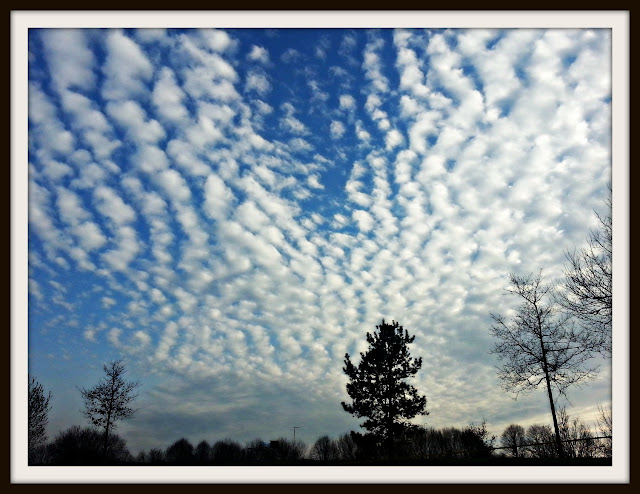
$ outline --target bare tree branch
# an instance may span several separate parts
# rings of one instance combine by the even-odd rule
[[[610,211],[606,216],[595,213],[600,223],[599,229],[591,232],[587,240],[587,246],[579,250],[565,253],[568,262],[564,269],[564,281],[556,294],[557,302],[569,313],[578,319],[585,328],[590,332],[593,348],[603,355],[611,357],[612,301],[612,216]],[[611,199],[607,199],[606,204],[611,212]]]

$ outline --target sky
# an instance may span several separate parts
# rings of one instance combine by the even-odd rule
[[[79,389],[97,384],[105,363],[123,357],[129,379],[140,381],[137,416],[117,425],[133,454],[153,448],[165,449],[179,438],[200,441],[294,438],[311,445],[318,437],[359,430],[359,421],[341,408],[347,399],[343,359],[367,350],[365,335],[384,319],[397,321],[415,337],[409,351],[424,362],[413,383],[426,398],[429,415],[414,422],[436,428],[482,423],[498,436],[508,424],[552,423],[544,389],[517,398],[500,388],[490,331],[492,313],[507,314],[519,302],[505,294],[509,274],[543,273],[548,282],[560,280],[566,251],[581,247],[606,207],[612,175],[612,126],[611,29],[308,28],[134,29],[29,29],[28,59],[28,372],[53,394],[48,436],[73,425],[87,426]],[[594,425],[598,407],[612,403],[611,361],[602,359],[598,378],[558,401],[572,415]]]

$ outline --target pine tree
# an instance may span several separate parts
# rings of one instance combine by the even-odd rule
[[[365,353],[360,352],[361,360],[357,367],[351,362],[349,354],[345,354],[343,370],[350,379],[345,389],[354,402],[350,404],[342,402],[344,410],[358,417],[368,418],[361,426],[383,441],[388,455],[392,456],[395,441],[409,425],[409,420],[418,415],[428,415],[426,409],[426,397],[418,395],[417,389],[404,381],[416,374],[422,365],[422,358],[411,358],[407,346],[414,341],[415,336],[409,336],[408,332],[394,320],[390,325],[383,319],[381,324],[376,327],[377,331],[372,334],[367,332],[366,337],[370,349]]]

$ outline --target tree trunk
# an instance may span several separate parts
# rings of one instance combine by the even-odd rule
[[[105,435],[103,449],[103,456],[106,460],[107,455],[109,430],[111,425],[111,417],[114,406],[115,384],[115,375],[113,375],[111,383],[111,392],[109,402],[108,401],[107,419],[105,427]]]
[[[540,341],[542,354],[543,371],[545,375],[545,379],[552,416],[555,432],[556,444],[559,457],[564,459],[564,454],[557,420],[556,413],[551,386],[545,346],[543,336],[543,327],[538,307],[534,301],[534,306],[536,313]]]
[[[103,448],[103,458],[107,459],[106,458],[107,456],[108,442],[108,434],[109,432],[108,427],[105,427],[104,441]]]
[[[564,458],[564,451],[562,445],[556,413],[550,381],[548,367],[546,357],[546,352],[541,338],[542,349],[543,363],[543,370],[545,374],[545,378],[549,401],[551,410],[555,433],[555,437],[558,454],[560,458]]]
[[[554,426],[555,432],[556,444],[558,452],[560,458],[564,458],[564,452],[563,448],[557,419],[556,414],[550,383],[547,372],[545,372],[545,375],[547,383],[547,388],[550,404]]]

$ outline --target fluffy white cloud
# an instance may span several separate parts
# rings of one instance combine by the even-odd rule
[[[132,139],[141,143],[146,143],[153,144],[164,138],[166,134],[164,130],[156,120],[147,120],[146,113],[139,104],[134,101],[128,100],[108,103],[106,109],[110,116],[120,125],[125,128],[128,134]]]
[[[334,139],[338,139],[342,138],[346,131],[346,129],[344,125],[341,121],[335,120],[331,122],[330,129],[330,133],[332,138]]]
[[[124,202],[122,198],[111,188],[107,186],[99,186],[94,189],[93,197],[96,207],[101,214],[114,222],[118,226],[133,222],[136,218],[136,214],[133,208]]]
[[[210,217],[214,219],[221,219],[226,217],[231,206],[234,198],[233,194],[221,178],[216,175],[210,175],[207,179],[204,190],[205,194],[205,210]]]
[[[387,150],[391,150],[399,146],[404,143],[404,138],[400,132],[396,129],[393,129],[387,133],[385,137],[385,146]]]
[[[369,232],[373,228],[374,222],[373,218],[367,211],[363,210],[355,210],[352,214],[354,219],[358,224],[361,231],[365,232]]]
[[[352,110],[356,108],[356,102],[352,95],[344,94],[346,95],[340,95],[339,100],[339,107],[342,109],[348,110]]]
[[[245,87],[247,91],[254,91],[263,96],[267,94],[271,89],[271,85],[267,77],[263,73],[257,72],[250,72],[247,76],[246,80]]]
[[[41,31],[43,45],[47,52],[50,69],[56,90],[61,93],[68,89],[82,89],[86,91],[93,90],[95,83],[95,75],[93,71],[95,61],[93,53],[88,47],[86,32],[81,29],[54,29]]]
[[[131,39],[119,31],[111,31],[106,38],[107,58],[103,69],[106,79],[102,91],[103,97],[107,99],[128,99],[142,94],[147,91],[145,84],[153,74],[153,66],[139,46]]]
[[[306,128],[305,124],[295,117],[296,110],[293,104],[287,102],[281,106],[282,110],[284,111],[285,115],[280,121],[281,127],[295,134],[301,135],[305,135],[309,133],[308,129]]]
[[[45,152],[60,153],[65,155],[70,153],[73,149],[75,141],[74,135],[70,131],[66,130],[56,114],[56,109],[49,101],[47,97],[37,85],[33,84],[29,84],[29,91],[28,95],[29,103],[29,118],[35,127],[32,132],[33,138],[37,140],[40,152]]]
[[[158,113],[163,118],[175,122],[184,122],[188,117],[188,112],[183,103],[185,97],[185,93],[178,85],[176,81],[174,72],[169,67],[165,67],[160,71],[160,75],[154,87],[152,95],[152,99]]]
[[[233,48],[236,43],[229,35],[227,32],[217,29],[204,29],[199,31],[209,48],[218,52],[223,52],[232,48]]]
[[[83,223],[75,225],[72,230],[77,240],[83,248],[89,251],[99,249],[105,245],[107,241],[107,239],[97,224],[92,222],[83,222]]]
[[[263,64],[269,63],[269,53],[264,47],[253,45],[250,52],[247,56],[248,59],[252,61],[257,61]]]

